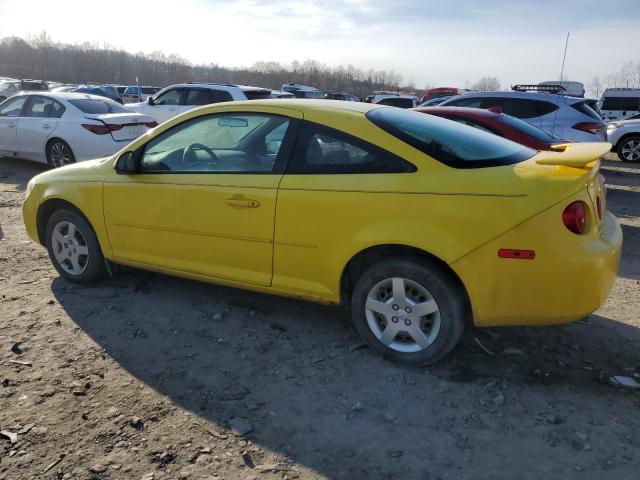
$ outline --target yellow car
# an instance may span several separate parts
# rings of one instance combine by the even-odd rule
[[[268,100],[225,103],[198,108],[160,125],[112,157],[80,163],[40,174],[29,183],[23,209],[28,236],[47,247],[53,265],[65,279],[84,284],[105,275],[110,262],[257,291],[350,306],[356,329],[375,351],[407,364],[428,364],[439,360],[457,344],[465,326],[528,325],[568,322],[583,318],[603,303],[616,277],[623,235],[615,217],[607,211],[598,158],[611,148],[608,143],[558,145],[553,152],[539,152],[488,133],[449,120],[396,108],[351,102],[303,100]]]

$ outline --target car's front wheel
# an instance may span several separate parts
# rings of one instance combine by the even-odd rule
[[[64,141],[60,139],[53,139],[47,144],[45,152],[47,161],[50,167],[55,168],[76,162],[74,154],[70,146]]]
[[[627,162],[640,162],[640,135],[633,135],[625,138],[618,144],[616,153],[621,160]]]
[[[352,315],[355,328],[371,348],[384,356],[409,365],[425,365],[435,363],[452,350],[461,338],[464,328],[467,305],[465,291],[448,271],[434,263],[411,257],[386,260],[377,263],[362,273],[355,287],[352,298]]]
[[[47,221],[45,232],[46,238],[46,244],[51,262],[62,277],[72,282],[84,284],[89,283],[103,276],[105,272],[105,262],[96,235],[88,221],[76,211],[64,209],[53,213]]]

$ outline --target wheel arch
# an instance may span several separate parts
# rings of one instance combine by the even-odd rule
[[[371,246],[359,251],[351,257],[345,266],[341,274],[340,281],[340,304],[346,306],[348,303],[358,278],[371,264],[381,259],[386,259],[396,257],[412,257],[435,266],[445,274],[449,276],[460,288],[464,294],[467,313],[465,320],[467,322],[472,323],[471,306],[470,298],[467,289],[462,280],[452,268],[444,261],[435,255],[419,248],[407,245],[390,243]]]
[[[640,131],[638,132],[631,132],[623,134],[618,140],[615,144],[613,148],[617,151],[617,150],[622,143],[622,142],[631,137],[639,137],[640,139]]]
[[[52,214],[61,209],[65,208],[73,211],[79,214],[88,222],[91,227],[95,229],[92,223],[89,219],[77,206],[70,202],[61,198],[49,198],[41,204],[38,208],[36,216],[36,224],[39,242],[44,246],[46,246],[45,235],[46,225]]]

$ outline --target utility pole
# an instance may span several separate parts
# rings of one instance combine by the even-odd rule
[[[568,45],[568,44],[570,33],[567,33],[563,58],[561,72],[560,76],[560,80],[561,84],[562,84],[564,73],[565,63]]]

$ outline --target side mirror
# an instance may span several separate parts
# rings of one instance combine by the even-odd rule
[[[155,105],[155,102],[153,96],[149,96],[147,100],[147,104],[151,106]]]
[[[115,171],[119,174],[132,174],[136,173],[138,169],[137,164],[135,152],[131,151],[127,151],[120,156],[117,160],[115,164]]]

